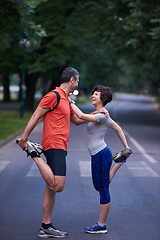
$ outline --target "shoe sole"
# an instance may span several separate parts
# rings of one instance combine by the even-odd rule
[[[41,236],[39,233],[38,238],[67,238],[68,236],[69,235],[63,236],[58,236],[46,234],[42,235]]]
[[[106,230],[96,231],[90,231],[84,230],[88,233],[93,234],[105,234],[109,231]]]
[[[38,233],[38,238],[48,238],[48,235],[47,234],[43,235],[39,235]]]

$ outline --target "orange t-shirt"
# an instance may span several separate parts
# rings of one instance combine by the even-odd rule
[[[62,149],[66,151],[67,151],[69,137],[70,135],[70,116],[74,115],[74,113],[71,108],[69,104],[68,97],[67,97],[65,92],[59,87],[58,87],[54,90],[60,93],[60,100],[59,104],[53,111],[49,112],[46,113],[43,119],[43,125],[42,144],[45,150],[47,150],[53,148],[58,149]],[[49,92],[43,97],[38,106],[43,108],[47,108],[51,109],[56,105],[57,101],[57,97],[55,93],[53,92]]]

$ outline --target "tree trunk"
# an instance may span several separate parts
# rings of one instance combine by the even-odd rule
[[[3,101],[6,102],[10,102],[11,100],[10,92],[9,85],[10,87],[10,82],[9,75],[6,73],[4,73],[2,77],[3,85],[4,90],[3,91],[4,95],[3,93]]]
[[[36,85],[38,78],[39,75],[36,73],[32,73],[34,74],[26,75],[26,90],[25,105],[25,110],[28,111],[33,111],[34,109],[34,105],[35,101],[34,96],[36,88]]]
[[[49,91],[53,89],[58,86],[60,86],[60,78],[61,74],[65,67],[64,65],[59,65],[59,66],[53,69],[53,73],[52,76],[53,76],[51,84]]]

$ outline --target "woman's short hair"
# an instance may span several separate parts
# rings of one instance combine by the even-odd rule
[[[79,77],[80,77],[80,76],[79,72],[75,69],[71,67],[68,67],[64,69],[61,75],[61,79],[60,77],[61,83],[69,82],[70,78],[73,77],[76,79]]]
[[[92,89],[92,94],[96,91],[101,93],[100,97],[101,101],[102,99],[103,105],[104,106],[111,101],[112,101],[112,92],[111,88],[107,86],[98,85],[96,86]]]

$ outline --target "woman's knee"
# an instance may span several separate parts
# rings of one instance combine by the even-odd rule
[[[110,203],[111,199],[110,198],[110,193],[109,192],[105,193],[103,192],[99,192],[100,194],[100,204],[106,204]]]

